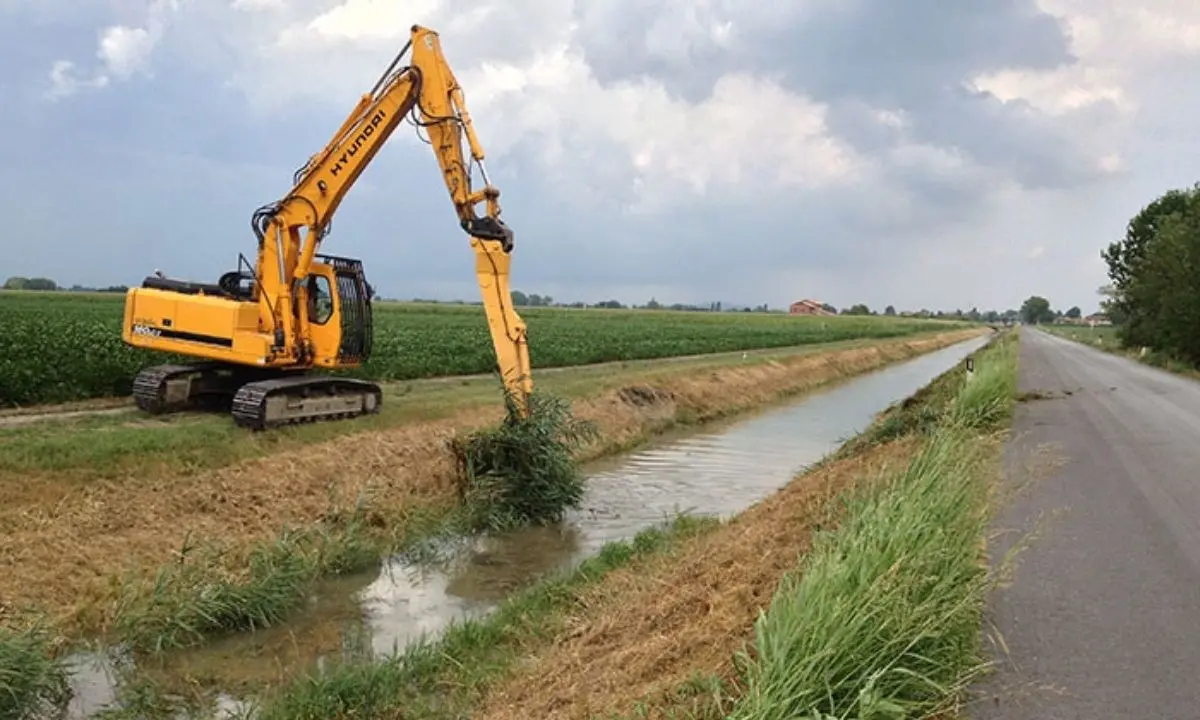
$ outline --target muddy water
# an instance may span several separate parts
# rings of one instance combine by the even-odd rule
[[[232,710],[232,698],[264,683],[277,683],[298,671],[317,669],[329,663],[390,653],[422,635],[435,635],[454,619],[488,612],[510,593],[550,571],[568,568],[594,554],[607,542],[628,537],[679,512],[727,517],[766,497],[868,425],[877,413],[888,405],[910,395],[988,341],[981,337],[808,394],[798,401],[737,421],[665,436],[645,449],[591,466],[585,508],[571,515],[561,526],[531,529],[502,536],[478,538],[448,566],[421,568],[393,559],[377,571],[324,584],[311,600],[310,607],[285,627],[225,639],[171,660],[167,667],[144,670],[169,686],[174,678],[187,676],[221,692],[220,704]],[[79,673],[72,717],[85,717],[114,698],[114,690],[97,668]]]

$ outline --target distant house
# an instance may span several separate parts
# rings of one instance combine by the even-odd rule
[[[1082,321],[1093,327],[1098,326],[1109,326],[1112,324],[1108,316],[1102,313],[1095,313],[1084,317]]]
[[[805,299],[792,303],[789,307],[789,314],[794,315],[827,316],[834,316],[835,314],[826,309],[820,301]]]

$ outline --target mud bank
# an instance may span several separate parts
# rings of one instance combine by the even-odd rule
[[[191,476],[106,480],[81,487],[6,486],[0,518],[0,555],[10,572],[0,604],[6,607],[33,606],[47,611],[55,624],[70,635],[110,630],[118,597],[141,582],[150,593],[154,568],[179,561],[182,549],[204,541],[220,551],[219,564],[231,578],[244,574],[252,548],[274,538],[281,527],[337,526],[338,520],[359,513],[373,532],[384,535],[400,532],[416,511],[453,506],[456,496],[454,464],[446,443],[453,436],[497,421],[501,409],[467,409],[447,419],[360,433]],[[575,413],[598,424],[603,439],[585,448],[580,459],[596,458],[625,449],[681,423],[696,423],[742,412],[987,332],[973,329],[920,338],[883,341],[868,347],[802,355],[695,375],[678,370],[648,371],[639,383],[575,401]]]

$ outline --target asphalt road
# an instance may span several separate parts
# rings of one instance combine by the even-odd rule
[[[980,683],[968,715],[979,720],[1063,720],[1081,718],[1200,720],[1200,383],[1029,328],[1021,328],[1019,386],[1021,392],[1039,391],[1052,397],[1018,403],[1006,459],[1010,484],[1029,478],[1030,453],[1049,443],[1060,464],[1035,474],[1033,483],[997,517],[996,531],[1005,533],[989,546],[994,562],[1044,515],[1046,524],[1019,555],[1010,586],[994,592],[984,632],[1001,635],[1004,645],[984,642],[997,666],[992,677]]]

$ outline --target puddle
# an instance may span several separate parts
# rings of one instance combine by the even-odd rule
[[[910,395],[988,341],[983,336],[810,393],[793,403],[744,419],[663,438],[645,449],[589,466],[588,490],[583,509],[571,514],[560,526],[526,529],[508,535],[475,539],[450,565],[437,569],[411,567],[393,559],[375,571],[323,583],[305,609],[285,626],[227,638],[170,659],[164,667],[142,668],[170,692],[175,678],[188,677],[192,683],[224,692],[221,705],[229,705],[233,697],[342,660],[361,660],[391,653],[422,635],[436,635],[453,619],[489,612],[510,593],[550,571],[568,568],[595,554],[604,543],[628,537],[679,512],[726,517],[739,512],[787,484],[800,470],[822,458],[869,424],[887,406]],[[70,718],[85,718],[113,699],[113,686],[97,670],[76,674],[77,697]]]

